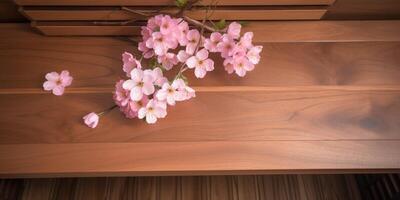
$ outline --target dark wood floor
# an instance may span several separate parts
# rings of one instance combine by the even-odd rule
[[[239,176],[195,176],[173,177],[141,177],[63,178],[41,179],[0,179],[0,200],[14,200],[25,199],[34,200],[69,199],[88,200],[92,199],[151,200],[396,200],[400,199],[400,174],[376,174],[338,175],[271,175]]]
[[[0,181],[0,199],[36,199],[40,200],[55,199],[80,199],[84,200],[93,199],[127,199],[150,200],[270,200],[294,200],[298,199],[305,200],[335,199],[336,200],[355,200],[360,199],[356,182],[355,176],[351,175],[272,175],[264,176],[259,175],[255,176],[203,176],[195,177],[191,176],[185,177],[144,177],[86,178],[41,179],[12,179]]]

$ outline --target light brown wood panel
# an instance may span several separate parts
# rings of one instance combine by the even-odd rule
[[[149,6],[147,5],[156,6],[175,5],[173,0],[134,0],[136,1],[128,0],[95,0],[97,1],[89,0],[56,0],[58,1],[50,0],[13,0],[19,5],[33,5],[31,6],[40,5],[58,6],[62,5],[75,6],[73,5],[88,6],[111,6],[115,5],[136,6]],[[329,5],[331,4],[336,0],[220,0],[217,5]],[[205,0],[201,3],[208,4],[214,1],[211,0]]]
[[[314,85],[333,86],[349,85],[354,86],[394,86],[400,84],[400,59],[400,42],[388,43],[365,42],[367,43],[261,43],[264,47],[261,61],[252,72],[243,78],[226,73],[219,60],[216,64],[216,69],[208,74],[204,79],[196,79],[191,71],[186,72],[192,86],[277,86],[281,87],[290,86],[310,86]],[[18,92],[13,89],[28,89],[37,88],[40,93],[46,72],[54,71],[69,70],[75,79],[68,91],[88,91],[111,92],[116,81],[125,76],[122,70],[121,54],[125,51],[133,52],[135,48],[131,42],[114,39],[90,37],[76,38],[56,38],[40,36],[30,33],[25,35],[16,33],[16,38],[1,37],[1,28],[0,31],[0,61],[3,65],[0,69],[0,93],[7,93]],[[15,33],[8,30],[10,34]]]
[[[396,0],[338,0],[336,3],[329,7],[329,12],[324,17],[324,19],[332,20],[332,19],[336,20],[363,19],[363,20],[370,19],[375,19],[373,20],[382,19],[400,19],[400,1]]]
[[[400,46],[399,42],[389,43],[367,42],[363,43],[258,43],[264,46],[261,63],[256,66],[255,71],[251,72],[244,78],[240,78],[235,75],[228,75],[223,69],[220,62],[216,62],[216,70],[208,74],[205,79],[196,79],[191,71],[187,72],[191,85],[196,86],[288,86],[311,85],[394,85],[399,84],[400,76],[400,54],[397,50]],[[134,52],[135,48],[132,42],[116,38],[92,37],[45,37],[34,33],[25,25],[7,25],[4,29],[0,29],[0,60],[2,64],[0,71],[0,89],[21,88],[40,88],[43,81],[44,74],[50,71],[70,70],[75,78],[72,88],[86,88],[95,90],[97,88],[107,88],[111,92],[114,83],[124,75],[121,69],[122,62],[120,58],[124,51]],[[10,38],[9,34],[15,36]]]
[[[280,21],[258,22],[252,22],[243,28],[243,31],[252,31],[255,35],[254,40],[258,42],[342,42],[365,41],[400,41],[400,21],[396,20],[389,21]],[[102,25],[100,26],[86,23],[54,22],[38,22],[32,24],[45,35],[54,36],[70,36],[74,35],[97,36],[131,36],[138,35],[140,30],[140,26],[136,25],[121,26],[117,25]]]
[[[116,109],[102,118],[99,127],[95,129],[89,129],[82,123],[82,116],[92,111],[99,112],[113,105],[111,94],[68,94],[62,97],[58,97],[50,94],[35,94],[1,95],[0,104],[0,112],[8,114],[0,116],[0,144],[80,143],[105,142],[141,142],[204,141],[241,141],[274,140],[379,140],[400,139],[398,132],[400,128],[400,90],[394,91],[345,91],[337,90],[287,91],[283,90],[278,91],[238,92],[210,92],[198,93],[196,98],[187,102],[182,102],[168,109],[168,117],[159,121],[154,125],[147,125],[144,121],[137,119],[126,119],[121,112]]]
[[[278,9],[271,10],[265,9],[256,9],[216,9],[208,19],[211,20],[218,20],[222,19],[229,20],[307,20],[320,19],[325,13],[327,9]],[[87,21],[92,20],[104,21],[111,20],[123,20],[142,19],[144,17],[121,10],[54,10],[41,10],[33,9],[35,10],[23,9],[22,12],[32,20],[36,21],[81,20]],[[184,14],[194,19],[200,20],[204,18],[204,10],[194,10],[192,11],[188,11]],[[142,12],[153,12],[150,10],[138,10]],[[173,13],[177,10],[169,10],[163,12],[169,12]],[[139,9],[131,8],[137,10]]]
[[[384,141],[359,141],[249,141],[227,142],[221,141],[199,142],[137,143],[97,143],[75,144],[16,144],[0,145],[0,177],[88,176],[142,175],[207,174],[223,174],[238,173],[243,174],[266,173],[306,173],[311,171],[323,173],[334,172],[339,173],[359,171],[370,172],[382,170],[395,171],[400,168],[400,141],[396,140]]]

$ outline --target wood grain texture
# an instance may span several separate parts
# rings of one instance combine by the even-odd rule
[[[12,0],[4,0],[0,1],[0,22],[23,22],[27,21],[25,17],[24,17],[18,12],[17,7]]]
[[[184,102],[170,108],[168,117],[151,126],[142,121],[125,119],[119,111],[115,110],[102,119],[103,123],[96,129],[92,130],[87,128],[81,121],[81,117],[92,111],[100,111],[113,105],[111,94],[72,94],[59,97],[41,94],[35,94],[1,95],[0,104],[0,112],[9,114],[0,116],[0,144],[7,144],[76,143],[101,142],[170,142],[227,141],[293,140],[392,140],[400,139],[398,132],[400,128],[400,118],[397,117],[400,112],[400,91],[336,91],[322,90],[289,92],[282,90],[273,92],[216,92],[198,93],[196,98],[188,102]],[[63,107],[63,113],[58,109]]]
[[[72,6],[76,5],[83,6],[112,6],[116,5],[135,6],[156,6],[175,5],[173,0],[154,0],[150,1],[146,0],[134,0],[136,1],[128,0],[95,0],[97,1],[89,0],[59,0],[55,1],[51,0],[14,0],[18,5],[41,6]],[[246,0],[220,0],[217,5],[328,5],[332,4],[335,0]],[[201,3],[208,4],[214,1],[211,0],[205,0]]]
[[[339,0],[329,7],[329,11],[324,17],[324,19],[333,20],[331,19],[337,20],[360,19],[366,20],[371,19],[400,19],[400,2],[397,0]]]
[[[31,33],[26,25],[4,25],[5,29],[0,29],[0,112],[5,114],[0,115],[0,176],[8,177],[130,175],[157,175],[286,173],[306,172],[310,173],[367,172],[397,171],[400,167],[400,138],[398,132],[400,125],[399,42],[376,42],[282,43],[258,43],[264,46],[263,59],[254,72],[242,79],[226,75],[217,61],[215,73],[200,82],[189,75],[193,85],[199,90],[196,98],[169,108],[168,117],[151,127],[139,120],[127,120],[116,110],[101,119],[101,123],[97,129],[89,129],[82,124],[81,117],[90,111],[100,111],[112,105],[111,89],[114,82],[122,76],[120,54],[125,51],[135,51],[132,43],[122,38],[88,37],[46,37]],[[76,79],[62,98],[40,91],[45,72],[69,69]],[[244,177],[240,186],[246,191],[255,184],[253,180]],[[145,193],[151,197],[160,195],[175,199],[162,189],[160,193]],[[356,32],[337,29],[341,33],[351,38]],[[242,199],[256,198],[257,193],[245,193]],[[308,192],[306,186],[294,197]],[[228,182],[214,187],[224,187],[234,183]],[[155,182],[144,182],[150,185]]]
[[[197,176],[175,177],[135,177],[79,178],[37,179],[22,179],[0,180],[0,198],[9,199],[15,199],[19,195],[18,199],[26,199],[33,200],[37,199],[44,200],[58,199],[62,200],[73,199],[82,199],[86,200],[97,199],[122,200],[134,199],[147,200],[235,200],[239,199],[254,200],[264,199],[267,200],[318,200],[322,199],[331,200],[361,200],[352,196],[353,191],[358,192],[358,189],[353,189],[351,183],[347,180],[355,180],[355,175],[271,175],[269,176],[254,175],[250,176]]]
[[[327,9],[272,9],[245,9],[247,8],[239,9],[219,8],[213,12],[213,14],[207,19],[212,20],[219,20],[223,19],[228,20],[313,20],[320,19],[325,13]],[[36,9],[32,10],[28,9],[23,9],[22,11],[24,15],[35,21],[57,21],[80,20],[87,21],[94,20],[101,21],[114,20],[120,21],[137,19],[138,20],[143,20],[143,17],[139,15],[130,13],[126,11],[116,9],[104,10],[86,10],[82,9],[68,10],[55,10],[47,9],[40,10]],[[194,19],[201,20],[204,18],[204,10],[195,10],[191,11],[188,11],[184,14]],[[142,10],[135,8],[130,9],[139,10],[142,12],[154,12],[154,10]],[[174,13],[178,11],[176,9],[172,10],[163,11],[166,12]]]
[[[339,173],[359,171],[365,172],[377,170],[396,171],[400,166],[400,141],[396,140],[384,141],[358,141],[224,141],[196,142],[162,142],[140,143],[103,143],[67,144],[16,144],[0,145],[0,177],[59,176],[85,176],[148,175],[164,175],[227,174],[282,173],[304,173],[317,170],[321,173]]]
[[[230,75],[225,72],[220,61],[216,62],[216,69],[207,75],[205,79],[196,79],[190,70],[187,74],[192,86],[242,86],[290,87],[309,86],[363,86],[367,87],[378,86],[397,86],[400,82],[400,42],[385,43],[375,42],[349,43],[257,43],[263,45],[262,60],[253,73],[249,73],[245,78],[240,78],[235,75]],[[67,92],[77,90],[88,92],[105,88],[105,92],[111,92],[114,84],[118,79],[123,78],[121,55],[124,51],[135,52],[135,48],[132,42],[116,38],[94,37],[44,37],[32,32],[27,25],[9,25],[0,30],[0,60],[2,64],[0,71],[0,93],[15,92],[15,88],[25,89],[40,88],[44,79],[45,72],[54,71],[60,71],[64,69],[71,71],[75,78],[74,83]],[[11,39],[9,35],[15,35]],[[253,88],[246,88],[247,91]]]
[[[400,41],[400,21],[394,20],[392,21],[287,21],[281,22],[277,21],[261,22],[253,22],[243,28],[243,31],[250,31],[254,32],[256,42],[341,42],[364,41]],[[140,26],[134,25],[125,26],[107,25],[98,26],[90,23],[50,22],[39,22],[31,24],[45,35],[54,36],[72,36],[76,35],[93,36],[133,36],[139,34]]]

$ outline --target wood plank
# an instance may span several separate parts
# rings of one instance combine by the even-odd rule
[[[254,40],[258,42],[343,42],[366,41],[400,41],[400,21],[394,20],[392,21],[285,21],[255,22],[251,22],[248,26],[244,27],[243,31],[253,31],[255,35]],[[139,34],[140,26],[133,25],[123,26],[112,26],[106,25],[100,26],[84,23],[80,25],[76,23],[72,24],[65,22],[37,22],[32,25],[46,35],[55,36],[69,35],[102,36],[118,35],[131,36]]]
[[[14,0],[18,5],[27,6],[27,5],[32,6],[112,6],[116,5],[135,6],[158,6],[175,5],[173,0],[154,0],[150,1],[146,0],[134,0],[136,1],[128,0],[95,0],[97,1],[89,0],[59,0],[55,1],[51,0]],[[309,5],[328,5],[332,4],[335,0],[220,0],[217,5],[248,5]],[[206,5],[213,2],[212,0],[205,0],[201,2]]]
[[[331,199],[339,198],[345,200],[349,199],[358,200],[361,198],[354,198],[349,191],[349,186],[343,183],[345,178],[350,177],[354,179],[354,175],[247,175],[245,176],[206,176],[196,177],[192,176],[166,177],[129,177],[85,178],[67,178],[49,179],[45,178],[35,179],[6,179],[0,180],[0,187],[4,186],[0,192],[0,196],[4,199],[36,199],[45,200],[58,199],[62,200],[75,199],[83,199],[87,200],[103,198],[114,200],[121,199],[169,200],[171,196],[175,196],[174,200],[234,200],[245,195],[246,200],[272,199],[287,200],[318,200],[326,198]],[[299,190],[303,189],[307,185],[308,195],[298,195]],[[159,195],[157,197],[141,195],[152,193]],[[171,188],[167,191],[167,195],[160,195],[164,192],[165,188]],[[7,195],[15,192],[15,196]],[[185,188],[185,193],[180,189]],[[358,192],[358,187],[354,189]]]
[[[1,23],[8,22],[8,23],[13,22],[23,22],[27,21],[26,18],[21,15],[18,11],[17,6],[11,1],[13,0],[3,0],[1,1],[0,2],[0,21]]]
[[[389,19],[400,19],[400,1],[396,0],[340,0],[336,2],[336,3],[329,7],[329,12],[324,17],[324,19],[335,20],[350,20],[348,19],[354,20],[361,19],[366,20]]]
[[[212,15],[208,18],[211,20],[218,20],[222,19],[229,20],[307,20],[320,19],[325,13],[327,9],[276,9],[272,10],[264,9],[219,9],[214,11]],[[137,19],[138,21],[144,17],[134,14],[121,10],[50,10],[52,9],[44,10],[33,9],[35,10],[23,9],[22,12],[32,20],[37,21],[47,21],[80,20],[101,20],[99,21],[107,20],[120,21]],[[194,19],[200,20],[204,18],[204,10],[194,10],[192,11],[187,11],[186,15]],[[138,10],[144,12],[153,12],[154,10]],[[175,13],[176,10],[163,11],[166,12]]]
[[[341,173],[359,171],[370,172],[382,170],[395,171],[400,167],[400,141],[283,141],[197,142],[142,143],[99,143],[77,144],[19,144],[0,145],[0,177],[26,177],[67,176],[95,176],[138,175],[166,175],[223,174],[238,173],[242,174],[267,173],[306,173],[312,170],[322,173],[332,172]]]
[[[258,43],[264,46],[261,62],[256,67],[254,71],[249,73],[245,78],[227,74],[221,65],[220,60],[216,64],[217,68],[203,79],[196,79],[191,70],[186,73],[192,86],[242,86],[273,87],[299,86],[364,86],[368,87],[383,86],[395,86],[400,84],[400,61],[399,42],[388,43],[364,42],[357,43]],[[89,92],[111,92],[116,81],[123,77],[121,55],[125,51],[134,52],[135,47],[131,42],[113,38],[87,37],[46,37],[38,35],[32,32],[25,25],[25,29],[14,29],[10,28],[0,29],[0,60],[3,65],[0,69],[0,93],[16,93],[20,91],[12,90],[18,88],[25,92],[31,93],[40,92],[45,73],[53,71],[69,70],[75,78],[73,85],[66,91]],[[38,88],[32,92],[25,89],[33,89]],[[9,35],[15,35],[10,39]],[[251,90],[249,87],[244,90]]]
[[[398,132],[400,128],[400,90],[394,91],[345,91],[335,90],[289,91],[281,90],[274,92],[218,92],[198,93],[196,98],[190,101],[178,103],[176,107],[169,107],[167,118],[161,120],[154,125],[150,126],[143,121],[136,119],[126,119],[120,111],[114,110],[101,119],[102,123],[95,129],[89,129],[82,123],[82,116],[92,111],[99,112],[113,105],[111,94],[67,94],[61,98],[50,94],[35,94],[1,95],[0,102],[0,112],[8,114],[0,116],[0,144],[76,143],[109,142],[171,142],[228,141],[309,140],[393,140],[400,139]]]

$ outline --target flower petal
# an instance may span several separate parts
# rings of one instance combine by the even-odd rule
[[[127,90],[131,90],[132,88],[136,86],[136,85],[135,81],[131,80],[127,80],[125,81],[124,81],[122,85],[123,89]]]
[[[142,89],[143,93],[147,95],[153,94],[155,90],[155,88],[153,84],[149,82],[144,82]]]
[[[200,60],[204,60],[208,58],[208,54],[209,54],[207,50],[203,48],[204,49],[202,49],[196,53],[196,57]]]
[[[53,81],[47,81],[43,83],[43,86],[44,90],[49,91],[53,89],[56,85],[57,84]]]
[[[210,59],[207,59],[203,61],[203,65],[204,65],[206,70],[209,71],[213,71],[214,69],[214,61]]]
[[[157,96],[157,99],[162,101],[166,99],[167,97],[167,91],[165,90],[159,90],[157,93],[156,98]]]
[[[151,113],[147,113],[146,116],[146,122],[149,124],[154,124],[157,120],[157,116],[156,118],[155,114]]]
[[[54,87],[52,91],[54,95],[60,96],[63,95],[64,91],[64,87],[60,85],[59,85],[55,87]]]
[[[196,67],[195,70],[195,76],[198,78],[204,78],[204,77],[206,74],[206,70],[200,67]]]
[[[138,114],[138,118],[141,119],[142,119],[146,116],[147,110],[145,107],[143,107],[139,109]]]
[[[130,96],[133,101],[137,101],[141,100],[143,96],[142,89],[142,88],[135,86],[137,87],[133,87],[130,92]]]
[[[195,56],[190,57],[189,59],[187,59],[186,63],[189,69],[190,68],[195,68],[197,65],[198,60],[197,59]]]
[[[159,118],[164,118],[167,114],[166,109],[159,106],[155,108],[154,111],[155,115]]]
[[[144,73],[143,72],[141,69],[136,68],[132,70],[131,73],[131,79],[135,81],[135,82],[139,82],[142,81]]]
[[[59,74],[56,72],[49,72],[51,73],[47,73],[45,76],[46,79],[50,81],[57,81],[59,78]]]

